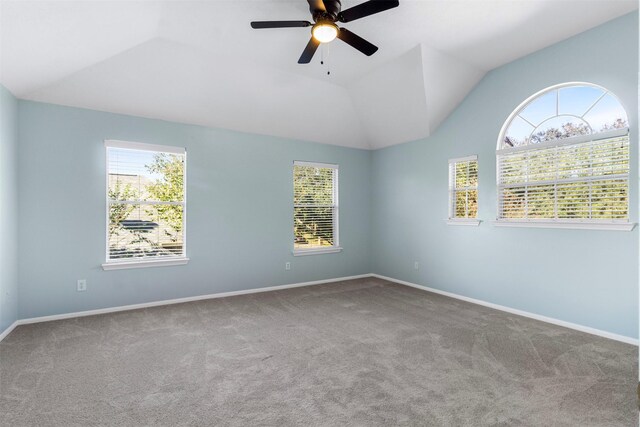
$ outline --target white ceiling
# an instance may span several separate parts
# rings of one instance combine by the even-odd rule
[[[487,71],[638,8],[637,0],[401,0],[398,8],[343,25],[381,48],[373,57],[367,57],[338,40],[321,48],[310,65],[300,65],[296,62],[309,38],[309,28],[252,30],[248,23],[253,20],[310,20],[306,0],[110,1],[44,1],[0,0],[0,82],[19,98],[237,130],[360,148],[379,148],[430,135]],[[343,0],[343,9],[359,4],[363,0]],[[324,67],[319,60],[323,53],[326,59]]]

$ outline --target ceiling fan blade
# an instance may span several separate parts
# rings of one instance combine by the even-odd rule
[[[285,28],[308,27],[312,24],[307,21],[251,21],[251,27],[255,29]]]
[[[350,31],[341,27],[337,37],[346,43],[350,45],[364,54],[370,56],[375,53],[378,49],[378,47]]]
[[[314,55],[317,49],[320,44],[315,38],[311,37],[311,38],[304,50],[298,61],[299,64],[306,64],[310,62]]]
[[[341,22],[349,22],[387,10],[399,6],[399,0],[370,0],[343,11],[338,16],[338,20]]]

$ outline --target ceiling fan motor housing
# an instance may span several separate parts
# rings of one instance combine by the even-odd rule
[[[341,11],[341,0],[308,0],[310,11],[312,15],[315,22],[328,20],[332,21],[336,21]]]
[[[297,63],[304,64],[309,64],[321,43],[328,43],[337,38],[369,57],[378,50],[376,46],[345,28],[339,27],[335,22],[347,23],[394,8],[400,5],[398,0],[369,0],[342,11],[341,6],[341,0],[307,0],[314,23],[304,20],[268,21],[251,21],[251,27],[255,29],[282,28],[302,28],[311,26],[312,35]]]

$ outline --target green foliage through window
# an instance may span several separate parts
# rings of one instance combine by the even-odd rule
[[[184,256],[184,174],[185,154],[179,154],[112,147],[108,147],[108,207],[109,211],[108,238],[109,249],[108,260],[152,258],[157,257]]]
[[[622,136],[572,145],[565,145],[506,153],[499,155],[499,172],[500,204],[499,219],[510,219],[607,220],[628,220],[628,207],[629,139],[627,134]]]
[[[337,246],[336,226],[337,220],[337,167],[318,167],[295,164],[293,172],[294,188],[294,249],[307,249]]]
[[[460,161],[452,160],[449,165],[450,171],[450,219],[477,218],[478,204],[478,162],[475,160],[462,160]]]

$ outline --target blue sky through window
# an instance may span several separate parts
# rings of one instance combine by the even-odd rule
[[[155,174],[150,172],[144,165],[151,165],[154,161],[155,152],[141,150],[137,150],[118,148],[109,148],[109,161],[108,170],[109,174],[128,175],[142,176],[147,178],[151,181],[155,181],[163,177],[159,174]]]
[[[616,98],[605,90],[599,87],[586,85],[576,85],[553,89],[540,95],[525,105],[509,124],[502,143],[504,148],[527,145],[532,134],[544,133],[551,128],[559,129],[568,124],[573,125],[573,129],[587,125],[595,133],[602,131],[606,126],[612,126],[618,119],[627,125],[627,116],[625,110]]]

